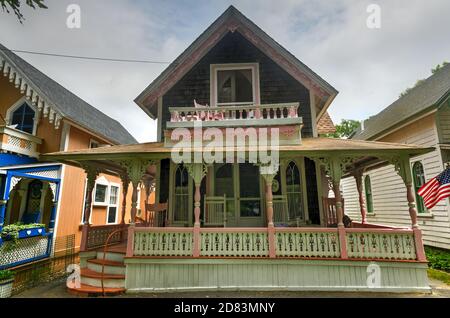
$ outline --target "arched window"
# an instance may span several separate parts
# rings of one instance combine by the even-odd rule
[[[368,175],[367,175],[364,180],[364,184],[366,200],[367,210],[368,213],[372,213],[374,212],[373,205],[373,200],[371,184],[370,176]]]
[[[417,208],[418,213],[424,213],[426,210],[424,205],[423,198],[419,195],[418,194],[418,190],[425,184],[425,180],[424,169],[422,163],[418,161],[414,163],[413,168],[413,175],[415,191],[416,200]]]
[[[182,165],[178,165],[175,172],[175,201],[173,213],[173,221],[181,221],[186,222],[188,221],[189,201],[189,177],[187,169]]]
[[[27,103],[23,103],[22,105],[13,112],[11,116],[10,125],[16,125],[16,129],[32,134],[33,133],[35,112]]]
[[[302,193],[300,172],[295,162],[290,162],[286,169],[286,191],[288,202],[289,219],[294,220],[298,218],[302,220],[304,219],[303,206]]]

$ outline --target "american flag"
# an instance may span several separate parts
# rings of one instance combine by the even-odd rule
[[[429,209],[433,208],[438,202],[450,196],[450,168],[447,168],[444,172],[433,178],[426,183],[418,190],[418,194],[423,197],[424,203],[428,210]]]

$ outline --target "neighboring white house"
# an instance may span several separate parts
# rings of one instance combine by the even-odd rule
[[[435,147],[435,151],[412,159],[411,164],[414,180],[414,187],[416,191],[423,184],[443,171],[450,159],[450,65],[447,65],[413,89],[406,95],[400,98],[376,115],[364,121],[360,129],[353,134],[352,139],[402,143],[413,144],[430,147]],[[408,207],[405,201],[400,199],[406,197],[406,191],[402,180],[391,165],[371,171],[364,175],[363,183],[367,213],[367,222],[401,226],[408,226],[410,222],[408,215]],[[443,200],[430,210],[426,209],[420,196],[416,195],[416,202],[420,226],[423,231],[423,238],[426,245],[450,249],[450,204],[449,199]],[[350,177],[343,180],[341,184],[345,202],[345,213],[355,220],[361,220],[361,215],[354,177]]]

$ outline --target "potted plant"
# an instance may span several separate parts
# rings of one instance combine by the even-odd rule
[[[13,283],[14,281],[14,274],[12,271],[8,270],[0,270],[0,298],[8,298],[11,296]]]

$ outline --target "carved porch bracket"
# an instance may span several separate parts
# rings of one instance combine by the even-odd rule
[[[131,221],[130,225],[133,226],[135,225],[136,216],[137,212],[138,198],[138,186],[141,181],[143,176],[149,165],[155,164],[155,162],[149,159],[132,159],[130,160],[124,160],[118,161],[119,165],[125,169],[124,174],[120,177],[122,177],[122,181],[127,181],[132,183],[132,187],[133,189],[132,193],[131,212]],[[124,221],[125,212],[123,210],[122,215],[122,220]]]
[[[413,181],[409,157],[408,155],[398,155],[396,156],[381,156],[379,157],[387,161],[394,166],[394,168],[397,173],[402,179],[406,187],[409,212],[411,220],[412,228],[418,228],[417,217],[417,213],[415,199],[415,194],[413,188]]]
[[[204,163],[183,163],[183,164],[186,168],[189,174],[193,179],[196,186],[201,184],[203,178],[207,175],[208,165]]]

